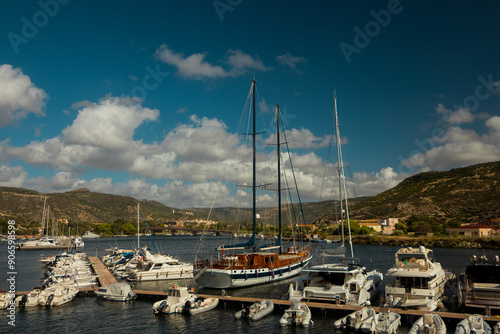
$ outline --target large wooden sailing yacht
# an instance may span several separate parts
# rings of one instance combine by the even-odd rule
[[[312,257],[310,247],[300,249],[291,247],[283,252],[281,220],[280,157],[279,105],[276,109],[277,119],[278,182],[279,234],[275,244],[258,249],[255,242],[257,213],[256,212],[256,187],[262,187],[256,183],[256,134],[255,125],[256,121],[255,102],[255,80],[252,80],[251,93],[253,105],[253,130],[251,134],[253,142],[253,162],[252,167],[253,171],[252,196],[253,201],[252,214],[253,232],[248,242],[217,248],[222,252],[240,251],[239,253],[223,256],[223,258],[212,262],[197,277],[196,282],[200,287],[226,289],[243,287],[273,282],[289,278],[299,274],[307,265]]]

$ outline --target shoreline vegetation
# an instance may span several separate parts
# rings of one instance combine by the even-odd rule
[[[438,237],[422,236],[418,236],[414,237],[406,236],[378,235],[364,235],[360,236],[353,236],[353,244],[370,245],[402,246],[416,247],[423,246],[431,248],[455,248],[478,249],[500,249],[500,237],[486,238],[487,237],[442,236]]]

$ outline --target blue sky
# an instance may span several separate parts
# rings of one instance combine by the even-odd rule
[[[179,208],[211,206],[216,192],[224,195],[214,202],[216,206],[234,205],[233,187],[217,182],[225,170],[229,181],[236,181],[243,137],[235,135],[252,78],[256,77],[264,129],[271,128],[273,107],[278,103],[283,113],[299,188],[304,200],[326,199],[320,190],[325,169],[329,136],[332,130],[333,90],[337,91],[339,116],[356,195],[374,195],[394,186],[411,174],[500,160],[500,27],[498,2],[448,1],[345,1],[333,2],[220,0],[212,1],[98,1],[64,0],[20,1],[8,0],[1,3],[0,24],[0,185],[28,188],[44,192],[61,192],[79,188],[149,199]],[[264,141],[273,136],[268,131]]]

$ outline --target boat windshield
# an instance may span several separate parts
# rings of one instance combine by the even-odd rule
[[[424,260],[426,259],[426,255],[424,254],[406,253],[402,253],[398,254],[398,261],[402,263],[406,261],[407,262],[416,262],[416,260],[420,259]],[[414,259],[413,261],[409,261],[412,259]]]

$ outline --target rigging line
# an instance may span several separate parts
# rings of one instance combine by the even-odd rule
[[[330,137],[329,145],[326,162],[324,175],[321,188],[320,197],[320,202],[322,199],[322,195],[324,186],[329,168],[330,162],[330,156],[332,148],[333,138],[334,138],[334,134],[333,121],[332,123],[332,131]]]
[[[299,203],[300,211],[302,215],[304,223],[304,225],[306,224],[305,217],[303,211],[303,209],[299,191],[295,175],[293,165],[291,158],[290,150],[288,145],[288,141],[286,135],[286,133],[283,122],[281,122],[281,123],[283,127],[283,132],[288,154],[290,164],[294,182],[297,193],[297,195]]]
[[[153,240],[147,224],[146,220],[142,211],[142,209],[139,209],[143,218],[145,225],[147,229],[148,233],[150,237],[151,242],[157,254],[158,254],[158,253],[157,249]]]
[[[354,181],[354,178],[352,174],[352,170],[351,170],[349,161],[346,149],[345,150],[345,145],[343,140],[341,140],[342,150],[343,153],[345,157],[345,161],[349,172],[349,176],[352,181],[351,182],[351,186],[354,198],[357,197],[356,193],[356,189]],[[341,129],[339,129],[340,133],[341,135]],[[344,172],[345,170],[347,168],[344,168]],[[347,198],[347,193],[346,196]]]

